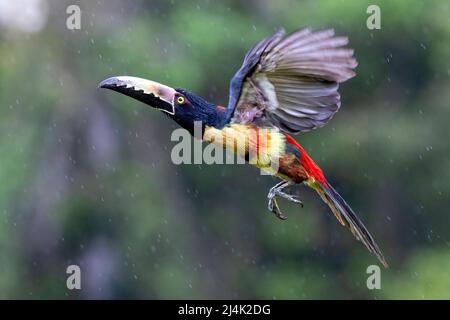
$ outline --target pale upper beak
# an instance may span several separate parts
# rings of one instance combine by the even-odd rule
[[[174,102],[176,91],[172,88],[159,83],[141,78],[125,76],[119,76],[106,79],[99,83],[98,87],[110,89],[119,92],[135,99],[171,115],[175,114]]]

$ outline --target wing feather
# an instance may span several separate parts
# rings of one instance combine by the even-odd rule
[[[307,131],[325,125],[339,109],[340,105],[339,84],[355,76],[353,69],[358,65],[352,49],[342,48],[348,44],[348,37],[336,37],[333,28],[313,33],[310,28],[304,28],[285,37],[283,29],[278,30],[275,34],[263,40],[254,46],[246,55],[242,66],[231,81],[229,109],[233,115],[231,122],[256,122],[268,125],[274,125],[287,132],[295,134],[303,131]]]

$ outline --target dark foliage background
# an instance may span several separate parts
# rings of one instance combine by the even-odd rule
[[[5,0],[0,2],[0,298],[262,298],[266,299],[363,298],[450,298],[450,222],[449,90],[450,78],[450,3],[446,1],[267,1],[88,1]],[[383,250],[392,267],[382,271],[382,290],[369,291],[366,287],[366,266],[378,262],[337,223],[315,194],[303,187],[300,192],[306,205],[304,209],[282,202],[289,219],[282,223],[266,211],[266,192],[276,179],[260,175],[250,166],[173,165],[170,156],[170,133],[176,126],[161,114],[121,95],[96,90],[97,82],[110,76],[123,74],[139,76],[174,86],[188,88],[214,102],[227,104],[228,83],[248,48],[282,24],[289,32],[306,25],[319,29],[333,26],[339,35],[348,35],[359,61],[358,76],[342,86],[343,107],[328,127],[296,137],[366,223]],[[66,267],[71,264],[81,265],[82,291],[69,291],[66,287]],[[82,11],[82,29],[71,31],[66,28],[66,6],[77,3]],[[368,4],[380,5],[382,30],[367,30]]]

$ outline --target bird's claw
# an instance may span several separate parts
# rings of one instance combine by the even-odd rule
[[[282,191],[285,188],[292,184],[288,182],[284,181],[271,188],[268,194],[268,210],[275,214],[276,217],[282,220],[286,220],[287,218],[281,211],[275,198],[278,196],[300,205],[303,209],[303,203],[297,196],[293,195],[287,193]]]
[[[273,198],[275,197],[271,197],[270,199],[269,197],[268,210],[275,214],[276,217],[282,220],[286,220],[287,218],[281,211],[276,201],[277,200]]]
[[[282,191],[278,191],[280,190],[276,191],[276,195],[277,195],[287,200],[295,203],[300,205],[303,209],[303,203],[299,198],[298,196],[288,194]]]

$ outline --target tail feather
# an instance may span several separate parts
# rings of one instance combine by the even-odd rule
[[[376,256],[386,269],[388,265],[381,251],[372,236],[362,222],[346,202],[328,182],[321,183],[316,181],[310,186],[316,190],[324,202],[328,205],[339,222],[351,230],[352,234],[366,246],[368,250]]]

